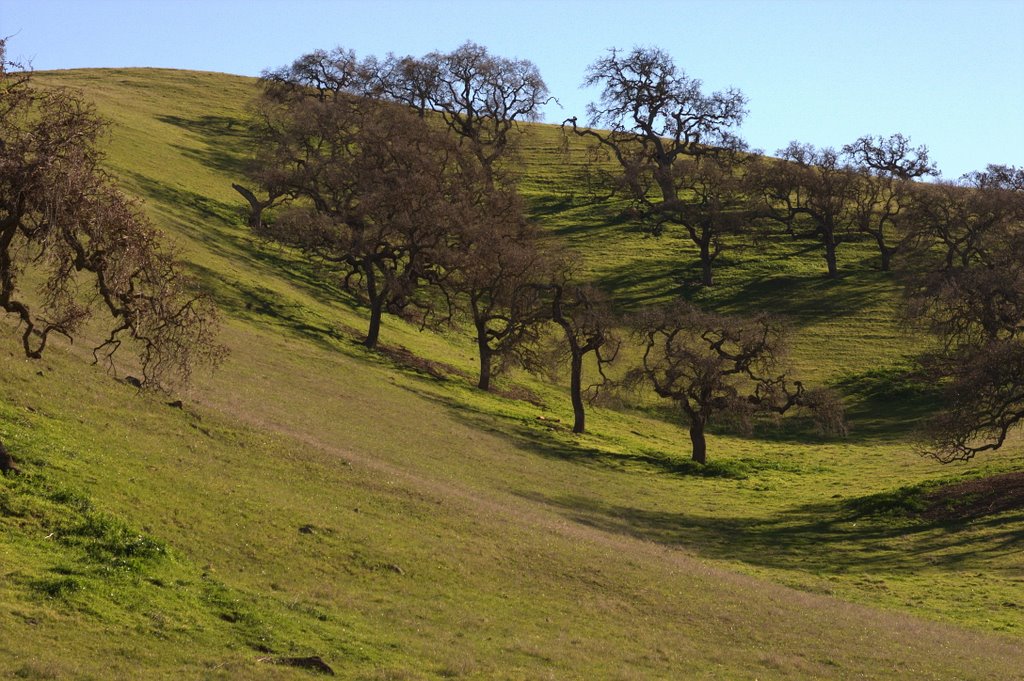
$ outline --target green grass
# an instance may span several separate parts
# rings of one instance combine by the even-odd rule
[[[146,69],[41,73],[40,82],[79,86],[112,121],[109,166],[169,234],[227,316],[223,339],[232,352],[222,368],[179,395],[142,395],[87,362],[83,345],[57,346],[42,363],[21,359],[13,335],[1,357],[0,435],[27,473],[0,483],[0,672],[19,678],[308,678],[311,672],[262,662],[278,656],[321,655],[343,679],[541,678],[1022,678],[1024,514],[1018,511],[965,523],[930,523],[912,513],[923,489],[940,481],[1021,467],[1020,442],[967,467],[942,467],[916,454],[911,430],[933,403],[928,388],[914,383],[907,360],[921,345],[894,322],[896,286],[873,268],[869,243],[840,248],[841,281],[825,281],[823,261],[810,244],[785,238],[725,254],[711,292],[690,287],[694,251],[676,234],[647,238],[616,221],[616,207],[590,204],[573,186],[556,127],[530,126],[524,145],[524,191],[536,216],[554,238],[580,250],[585,275],[610,286],[623,310],[683,294],[724,312],[776,309],[793,323],[792,361],[802,373],[844,391],[853,422],[847,439],[822,438],[801,418],[760,425],[750,437],[719,428],[709,438],[710,467],[688,462],[687,435],[672,410],[645,396],[628,396],[631,407],[592,409],[583,437],[567,432],[571,412],[564,386],[519,373],[501,380],[500,389],[530,402],[472,389],[475,356],[465,329],[430,335],[389,316],[381,341],[437,363],[434,377],[357,345],[367,314],[295,254],[251,239],[233,189],[244,156],[243,119],[254,81],[223,75]],[[180,396],[185,410],[165,404]]]

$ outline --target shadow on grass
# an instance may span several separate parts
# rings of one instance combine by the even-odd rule
[[[955,569],[965,562],[1014,554],[1024,538],[1024,513],[970,523],[971,533],[955,531],[966,526],[868,514],[851,502],[833,501],[801,505],[767,518],[720,517],[682,512],[668,512],[611,504],[597,499],[571,495],[551,497],[525,491],[521,496],[555,508],[568,519],[605,531],[670,545],[683,546],[710,558],[742,561],[757,566],[824,574],[863,573],[890,576],[915,575],[928,568]]]
[[[941,408],[944,399],[941,388],[923,374],[912,360],[900,365],[876,368],[855,374],[849,374],[834,382],[833,387],[846,397],[848,419],[857,428],[853,434],[858,439],[881,438],[915,439],[920,435],[920,430],[928,418]]]
[[[199,150],[178,145],[174,145],[183,155],[215,170],[231,175],[240,176],[244,173],[250,142],[244,121],[238,118],[226,116],[205,115],[194,118],[187,118],[171,115],[158,115],[157,120],[186,130],[203,142],[205,149]]]
[[[163,184],[138,173],[129,173],[128,183],[162,212],[179,233],[200,244],[208,251],[246,268],[254,268],[253,276],[248,279],[214,266],[189,261],[188,268],[203,289],[213,296],[221,310],[231,317],[262,323],[271,322],[282,329],[311,339],[323,345],[335,347],[334,343],[348,339],[361,339],[365,334],[349,327],[329,322],[292,299],[284,292],[258,283],[266,278],[282,280],[311,297],[326,304],[343,304],[357,309],[363,304],[341,287],[339,275],[289,249],[258,240],[247,231],[243,207],[216,200],[198,193]]]
[[[867,276],[860,272],[832,279],[813,273],[794,275],[779,275],[751,280],[730,288],[730,294],[714,296],[714,307],[719,311],[732,314],[750,314],[767,311],[784,318],[793,325],[800,326],[831,320],[854,317],[858,312],[877,303],[879,298],[879,283],[876,276]]]
[[[492,405],[475,404],[472,397],[463,397],[432,388],[443,382],[466,381],[465,388],[470,390],[471,377],[450,375],[442,378],[434,376],[434,381],[403,386],[418,396],[444,405],[453,418],[477,430],[484,431],[506,439],[517,449],[541,457],[598,469],[697,478],[713,478],[743,480],[767,470],[801,474],[820,472],[820,467],[761,457],[745,457],[714,460],[702,465],[690,460],[688,439],[683,434],[679,443],[671,444],[661,440],[666,446],[659,448],[642,446],[616,451],[590,446],[572,433],[568,424],[546,418],[542,412],[548,411],[543,405],[521,406],[520,414],[512,414]],[[481,393],[481,398],[491,400],[502,399],[501,392]]]
[[[529,197],[527,201],[528,213],[532,219],[540,219],[563,213],[576,207],[575,201],[572,197],[560,194],[537,194]]]
[[[677,259],[668,257],[660,259],[646,258],[632,261],[600,276],[595,283],[601,289],[614,292],[615,303],[623,311],[636,311],[647,305],[667,303],[685,296],[688,288],[681,283],[685,278],[686,266]]]
[[[255,263],[265,267],[268,274],[282,276],[312,295],[334,302],[348,297],[325,269],[294,251],[259,240],[251,235],[245,225],[245,210],[241,203],[237,205],[216,200],[194,192],[169,186],[137,173],[131,173],[129,181],[146,197],[159,205],[180,232],[218,255],[247,264]]]
[[[289,300],[281,296],[280,292],[257,284],[249,285],[239,280],[225,276],[222,272],[196,264],[191,264],[190,268],[203,290],[214,291],[218,307],[232,318],[248,321],[261,326],[272,326],[283,332],[307,339],[326,349],[336,350],[339,343],[359,343],[362,338],[361,332],[347,325],[329,321],[311,311],[304,305]]]

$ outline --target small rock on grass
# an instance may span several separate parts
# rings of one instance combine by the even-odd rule
[[[259,658],[260,662],[296,667],[301,668],[331,676],[336,676],[333,670],[320,656],[308,656],[304,657],[271,657]]]

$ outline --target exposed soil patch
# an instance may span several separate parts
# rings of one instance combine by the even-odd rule
[[[505,388],[493,389],[494,393],[504,398],[528,403],[538,408],[545,409],[546,405],[536,393],[525,387],[512,385]]]
[[[927,493],[924,497],[926,504],[925,510],[920,513],[925,519],[941,521],[972,519],[1018,509],[1024,508],[1024,472],[1015,472],[948,485]]]

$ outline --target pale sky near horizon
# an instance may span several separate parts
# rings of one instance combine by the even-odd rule
[[[740,132],[753,147],[772,152],[793,140],[837,148],[865,134],[884,135],[900,132],[929,147],[945,178],[953,178],[991,163],[1024,166],[1024,0],[415,0],[0,0],[0,36],[8,36],[8,58],[30,62],[36,70],[88,67],[150,66],[206,70],[255,76],[317,48],[348,47],[361,56],[449,51],[469,39],[486,46],[495,54],[533,60],[562,106],[548,105],[544,119],[553,123],[583,112],[596,93],[579,89],[587,66],[611,47],[658,46],[668,51],[689,75],[703,80],[707,90],[736,86],[748,96],[750,112]]]

